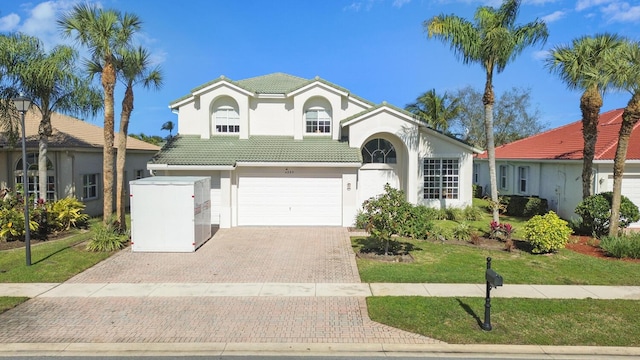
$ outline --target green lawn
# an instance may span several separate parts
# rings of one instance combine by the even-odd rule
[[[428,241],[400,240],[412,244],[415,248],[411,253],[414,259],[414,263],[389,263],[366,259],[358,258],[357,263],[362,282],[437,283],[483,283],[487,257],[493,258],[492,267],[503,276],[505,284],[564,284],[597,285],[640,285],[640,264],[611,259],[600,259],[562,249],[558,253],[546,255],[535,255],[521,251],[511,253],[501,250],[486,250],[471,245],[467,246]],[[355,251],[366,238],[354,237],[352,241]]]
[[[10,309],[29,299],[30,298],[24,297],[0,297],[0,313],[1,313]]]
[[[478,343],[507,344],[621,346],[640,346],[640,302],[629,300],[597,300],[593,299],[575,300],[529,299],[512,299],[500,298],[492,299],[492,310],[491,317],[492,331],[482,331],[480,325],[484,320],[484,298],[371,297],[367,299],[369,314],[371,319],[394,327],[447,342],[469,344]]]

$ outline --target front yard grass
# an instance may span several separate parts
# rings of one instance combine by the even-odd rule
[[[631,300],[601,300],[589,299],[575,300],[498,298],[492,299],[491,323],[494,330],[488,332],[481,330],[480,324],[484,321],[484,298],[478,298],[371,297],[367,299],[370,318],[375,321],[408,331],[451,343],[468,344],[481,343],[531,345],[574,345],[597,346],[640,346],[640,311],[640,302]]]
[[[522,251],[511,252],[483,249],[473,245],[456,245],[440,242],[399,239],[399,241],[411,243],[415,247],[411,254],[415,260],[411,263],[391,263],[362,258],[356,258],[361,280],[368,283],[383,282],[396,283],[483,283],[487,257],[492,257],[492,267],[503,276],[505,284],[594,285],[640,285],[640,264],[613,259],[601,259],[564,249],[555,254],[545,255],[535,255]],[[353,237],[352,242],[355,252],[367,238],[362,237]]]

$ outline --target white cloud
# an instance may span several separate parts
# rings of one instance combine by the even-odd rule
[[[10,32],[14,30],[20,22],[20,18],[17,14],[13,13],[8,15],[1,18],[0,19],[0,31],[6,32]]]
[[[576,11],[581,11],[587,9],[591,7],[597,6],[609,3],[614,1],[616,0],[578,0],[576,4]]]
[[[412,1],[410,0],[394,0],[392,5],[399,8],[406,4],[410,3]]]
[[[551,23],[561,19],[561,18],[565,17],[566,13],[567,12],[561,11],[556,11],[548,15],[542,17],[541,20],[543,20],[546,24]]]
[[[63,40],[59,32],[56,22],[57,18],[65,12],[71,9],[78,0],[50,0],[39,3],[31,8],[26,8],[28,16],[19,27],[18,30],[25,33],[39,38],[44,44],[46,48],[51,48],[60,44],[71,44],[70,40]]]
[[[640,21],[640,6],[631,6],[626,2],[616,2],[610,4],[607,6],[602,8],[601,10],[605,18],[610,22],[635,22]]]
[[[549,51],[547,50],[540,50],[538,51],[534,51],[532,57],[536,60],[543,60],[549,57]]]

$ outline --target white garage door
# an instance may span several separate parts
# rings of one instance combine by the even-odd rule
[[[305,174],[305,170],[283,175],[279,174],[267,175],[262,174],[246,175],[240,176],[238,180],[238,225],[243,226],[253,225],[264,226],[305,226],[309,225],[342,226],[342,177],[318,177],[322,174]]]

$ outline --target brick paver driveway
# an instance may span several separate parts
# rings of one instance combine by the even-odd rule
[[[435,343],[435,340],[399,330],[371,321],[367,314],[365,299],[360,297],[281,296],[171,297],[141,297],[128,296],[95,298],[67,297],[38,297],[0,315],[0,343],[108,342],[166,343],[189,342],[313,343]],[[279,282],[351,283],[360,281],[346,230],[342,228],[234,228],[221,230],[195,253],[135,253],[125,250],[68,281],[75,283],[223,283],[246,283]]]

